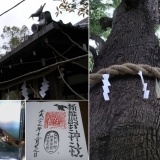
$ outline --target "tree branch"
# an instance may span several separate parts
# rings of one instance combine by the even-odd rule
[[[124,0],[124,1],[126,5],[126,9],[128,10],[132,8],[138,7],[139,1],[140,0]]]
[[[41,98],[39,99],[42,100],[42,98],[40,94],[34,90],[30,84],[29,85],[30,87],[35,94],[39,96],[37,97]]]
[[[100,36],[93,34],[91,34],[90,39],[94,40],[95,41],[98,48],[98,50],[100,50],[104,44],[105,42]]]
[[[58,70],[60,74],[61,78],[68,88],[76,95],[80,98],[84,100],[87,100],[84,98],[72,89],[69,85],[65,80],[63,77],[62,73],[61,73],[59,65],[58,66]],[[56,59],[57,64],[58,62],[55,54],[52,50],[52,52],[54,55]]]
[[[67,36],[70,40],[72,43],[73,41],[73,45],[74,44],[80,48],[81,49],[88,54],[88,51],[86,50],[77,43],[71,39],[69,35],[64,32],[63,31],[63,30],[59,27],[62,33]]]
[[[107,27],[110,27],[111,29],[112,25],[112,18],[106,17],[102,17],[100,20],[100,25],[103,30],[106,30]]]

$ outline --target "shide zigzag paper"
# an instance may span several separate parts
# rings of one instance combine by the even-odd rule
[[[45,92],[47,91],[49,86],[48,83],[49,83],[44,76],[43,79],[42,87],[40,89],[42,90],[38,93],[40,94],[42,98],[44,98],[46,94]]]
[[[143,87],[144,95],[143,94],[143,99],[148,99],[149,95],[149,92],[151,91],[147,90],[147,83],[144,83],[144,79],[142,73],[142,71],[139,71],[138,74],[140,75]]]
[[[110,87],[107,87],[112,85],[110,84],[108,78],[109,80],[109,74],[104,74],[102,75],[103,79],[104,80],[102,80],[104,85],[102,86],[103,88],[103,94],[105,101],[109,101],[110,100],[109,97],[108,93],[110,93],[109,88]]]
[[[29,99],[27,90],[26,86],[26,82],[24,82],[21,88],[23,90],[21,91],[23,96],[24,96],[26,101],[27,100]]]

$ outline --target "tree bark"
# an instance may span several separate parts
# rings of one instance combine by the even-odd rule
[[[109,79],[111,84],[109,98],[110,96],[110,101],[104,101],[103,94],[102,83],[99,83],[91,87],[90,92],[90,159],[93,160],[160,160],[160,100],[157,99],[155,93],[155,78],[144,77],[144,81],[149,85],[147,87],[150,91],[149,99],[143,99],[143,94],[141,80],[137,73],[137,76],[125,75],[127,76],[119,76]],[[155,24],[152,19],[152,14],[150,8],[147,7],[151,0],[143,0],[135,1],[136,5],[125,7],[128,5],[127,0],[123,0],[114,13],[111,33],[100,52],[102,53],[97,56],[97,64],[94,69],[94,73],[100,69],[106,68],[112,65],[125,63],[144,64],[160,67],[160,56],[158,52],[159,47],[157,39],[154,32],[154,26]]]

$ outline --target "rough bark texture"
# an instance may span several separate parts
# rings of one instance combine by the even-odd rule
[[[149,99],[143,99],[142,84],[139,76],[125,75],[127,76],[118,76],[110,79],[111,84],[109,98],[110,96],[110,101],[104,101],[102,86],[102,82],[91,87],[90,94],[90,159],[94,160],[160,160],[160,100],[157,99],[155,93],[155,79],[151,78],[145,77],[145,82],[149,85],[147,87],[150,91]],[[134,1],[138,4],[126,8],[127,4],[126,5],[127,0],[124,0],[115,11],[113,18],[112,31],[107,41],[101,51],[101,54],[98,56],[96,69],[94,67],[94,72],[98,71],[99,69],[108,67],[115,64],[122,64],[128,62],[136,64],[146,64],[160,67],[160,56],[158,52],[158,42],[154,32],[154,23],[151,16],[152,15],[151,11],[148,7],[149,0],[144,0]]]

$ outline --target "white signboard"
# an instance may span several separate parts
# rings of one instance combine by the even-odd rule
[[[27,102],[26,107],[26,160],[45,160],[43,159],[52,160],[87,160],[88,156],[85,138],[80,111],[79,104],[76,102]]]

